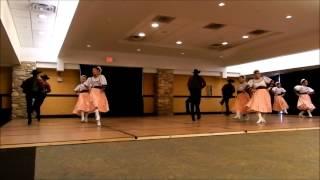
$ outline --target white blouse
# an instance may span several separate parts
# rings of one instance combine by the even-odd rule
[[[104,75],[100,75],[96,77],[91,77],[87,79],[87,80],[84,84],[89,87],[92,88],[92,87],[103,86],[107,85],[107,81]]]
[[[294,90],[298,92],[299,93],[303,94],[307,93],[310,94],[308,93],[312,93],[315,91],[311,88],[306,86],[300,85],[296,85],[294,88]]]
[[[237,91],[245,91],[248,86],[249,86],[247,82],[246,82],[239,84],[239,86],[237,87]]]
[[[78,85],[77,85],[75,89],[74,90],[75,92],[79,92],[83,91],[88,90],[88,87],[83,83]]]
[[[286,93],[286,90],[283,88],[274,87],[273,86],[272,91],[274,94],[275,95],[280,95]]]
[[[267,83],[268,85],[272,80],[271,78],[264,76],[259,79],[253,79],[249,80],[248,85],[249,83],[249,86],[253,88],[262,87],[267,87]]]

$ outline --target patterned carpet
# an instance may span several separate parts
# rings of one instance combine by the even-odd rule
[[[75,179],[79,180],[106,179],[220,179],[296,179],[316,180],[319,179],[319,130],[310,130],[308,131],[282,132],[240,135],[218,136],[171,139],[152,140],[128,142],[105,143],[74,145],[40,147],[36,149],[35,172],[35,179],[59,179],[67,180]]]

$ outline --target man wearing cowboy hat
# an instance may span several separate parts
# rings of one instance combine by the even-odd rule
[[[51,88],[48,82],[46,81],[50,79],[46,74],[44,74],[40,76],[41,78],[41,90],[38,97],[36,99],[34,105],[35,110],[37,114],[37,120],[40,121],[40,116],[41,114],[40,109],[41,111],[41,106],[43,103],[47,95],[47,94],[51,92]]]
[[[21,87],[26,95],[27,113],[28,121],[28,125],[30,125],[32,121],[32,113],[34,110],[34,103],[38,97],[40,92],[41,92],[41,81],[38,76],[41,72],[37,70],[33,70],[31,73],[32,75],[33,76],[23,81]]]
[[[223,97],[220,103],[221,105],[225,104],[226,110],[225,114],[228,115],[230,115],[229,104],[229,100],[232,96],[235,91],[235,87],[231,84],[235,81],[231,79],[227,79],[228,83],[223,86],[222,91],[222,95]]]
[[[191,111],[192,120],[195,121],[195,112],[197,115],[197,119],[200,120],[201,118],[200,106],[201,98],[201,91],[206,85],[206,83],[204,79],[199,75],[200,73],[201,72],[197,69],[194,69],[193,74],[193,76],[189,78],[188,84],[188,88],[190,93]]]

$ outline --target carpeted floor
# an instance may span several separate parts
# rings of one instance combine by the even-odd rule
[[[302,131],[288,132],[266,133],[242,135],[219,136],[153,140],[124,142],[105,143],[43,147],[37,148],[36,155],[35,179],[59,179],[67,180],[72,179],[76,180],[87,179],[177,179],[290,179],[319,180],[319,130],[313,131]]]

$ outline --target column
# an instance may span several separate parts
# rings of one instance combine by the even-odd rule
[[[36,64],[31,62],[23,62],[19,65],[17,65],[13,67],[12,74],[12,105],[11,103],[12,111],[12,119],[21,118],[26,118],[26,104],[25,95],[23,92],[22,88],[20,87],[23,81],[24,80],[32,76],[31,75],[32,70],[36,68]]]
[[[157,72],[155,88],[156,92],[156,96],[155,101],[156,99],[155,105],[155,109],[158,115],[163,116],[169,115],[173,115],[173,85],[174,77],[173,70],[167,69],[158,69]]]

